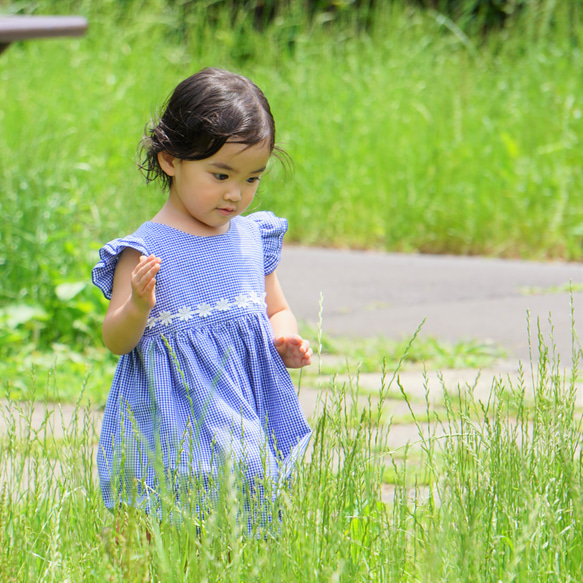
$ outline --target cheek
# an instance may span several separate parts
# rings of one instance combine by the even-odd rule
[[[254,198],[256,194],[256,190],[255,189],[245,192],[245,193],[243,197],[242,202],[245,207],[249,207],[253,201]]]

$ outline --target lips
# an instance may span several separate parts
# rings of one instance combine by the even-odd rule
[[[233,208],[226,207],[224,208],[217,208],[218,213],[224,216],[228,216],[232,215],[235,211],[237,209]]]

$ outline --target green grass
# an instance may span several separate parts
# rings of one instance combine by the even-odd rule
[[[52,350],[41,351],[28,348],[12,354],[0,363],[0,396],[15,400],[28,400],[40,393],[52,403],[75,403],[82,397],[83,405],[89,402],[104,405],[107,397],[117,362],[117,358],[104,348],[74,352],[65,345],[53,345]]]
[[[256,536],[248,536],[237,516],[244,516],[236,481],[223,482],[222,495],[202,522],[200,515],[182,515],[180,522],[156,521],[126,507],[113,516],[104,511],[96,481],[94,458],[97,437],[95,412],[78,405],[62,416],[51,404],[44,411],[42,401],[2,402],[3,432],[0,454],[0,573],[2,581],[352,581],[426,582],[481,581],[580,581],[583,575],[581,415],[576,408],[576,378],[582,350],[576,349],[570,374],[561,369],[541,340],[541,361],[534,363],[535,384],[498,382],[484,401],[452,386],[445,393],[445,407],[435,411],[428,402],[423,418],[410,411],[412,445],[390,448],[392,425],[382,420],[392,393],[399,393],[398,379],[386,369],[374,400],[359,397],[358,383],[342,386],[324,396],[313,422],[314,432],[309,455],[297,469],[292,488],[283,488],[273,511],[283,516],[277,527],[257,529]]]
[[[477,369],[488,368],[507,354],[502,348],[489,341],[471,340],[448,343],[433,337],[418,337],[412,346],[408,346],[410,342],[409,337],[398,341],[388,339],[381,336],[365,338],[334,336],[319,333],[310,326],[300,326],[300,331],[303,337],[308,338],[315,350],[321,343],[322,349],[322,362],[320,370],[329,374],[344,368],[346,372],[358,371],[367,373],[380,371],[383,363],[390,369],[400,367],[409,368],[426,366],[431,369],[455,369],[470,368]]]
[[[316,360],[313,366],[307,369],[290,371],[294,380],[312,388],[317,387],[323,375],[373,373],[381,374],[383,366],[389,369],[416,370],[424,367],[429,370],[458,369],[478,369],[491,367],[506,354],[501,348],[491,344],[475,340],[449,344],[433,338],[417,338],[414,344],[408,348],[410,340],[392,341],[382,337],[370,338],[346,338],[321,335],[322,349],[321,360]],[[40,392],[52,402],[74,403],[80,399],[82,385],[83,403],[105,404],[118,358],[102,347],[75,351],[65,344],[52,344],[49,350],[38,350],[32,342],[19,347],[12,347],[9,358],[0,361],[0,395],[13,400],[29,399]],[[313,329],[304,326],[302,333],[317,351],[319,337]]]
[[[583,284],[570,282],[562,285],[549,287],[548,288],[530,287],[523,288],[519,291],[524,295],[556,294],[576,293],[583,291]]]

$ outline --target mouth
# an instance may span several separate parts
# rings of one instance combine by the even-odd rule
[[[222,208],[218,208],[216,209],[218,213],[224,216],[231,216],[235,213],[236,209],[234,208],[229,207],[226,207]]]

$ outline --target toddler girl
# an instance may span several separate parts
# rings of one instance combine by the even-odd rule
[[[159,502],[161,477],[176,496],[192,483],[208,484],[228,460],[242,467],[246,484],[267,480],[275,484],[288,475],[295,460],[304,450],[311,435],[286,368],[309,365],[312,353],[308,342],[298,335],[296,322],[275,275],[287,222],[267,211],[241,216],[251,203],[275,146],[275,126],[268,102],[260,89],[247,78],[209,67],[180,83],[169,99],[161,117],[144,138],[142,168],[148,180],[160,180],[168,190],[168,199],[156,215],[131,235],[111,241],[100,250],[101,260],[93,270],[93,281],[110,301],[103,325],[103,341],[113,353],[121,355],[106,406],[97,459],[101,489],[106,506],[113,510],[121,501],[148,509]]]

